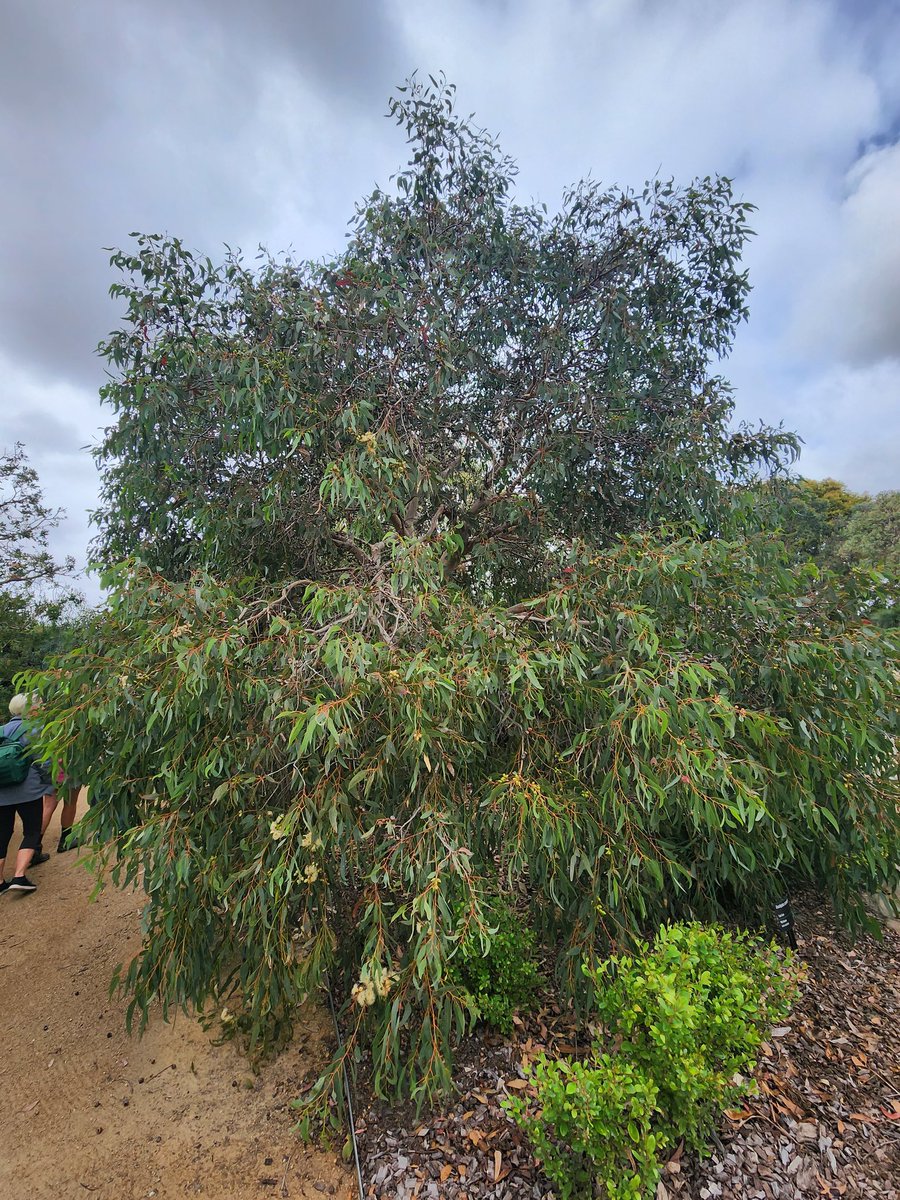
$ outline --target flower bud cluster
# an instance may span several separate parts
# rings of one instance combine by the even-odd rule
[[[355,1003],[364,1008],[373,1006],[377,998],[382,999],[386,998],[397,979],[397,973],[376,968],[371,975],[365,968],[359,980],[351,990],[351,997]]]

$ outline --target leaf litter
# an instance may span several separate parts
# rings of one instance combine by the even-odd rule
[[[828,905],[809,895],[795,902],[801,957],[808,967],[802,997],[786,1024],[773,1030],[762,1051],[756,1075],[757,1092],[723,1117],[716,1149],[702,1160],[678,1147],[664,1168],[655,1200],[900,1200],[900,934],[887,926],[883,941],[837,931]],[[552,1055],[577,1054],[591,1036],[562,1005],[550,1001],[533,1014],[517,1016],[511,1039],[481,1029],[460,1047],[455,1075],[457,1093],[444,1107],[416,1117],[412,1106],[383,1103],[362,1092],[357,1127],[367,1200],[552,1200],[555,1194],[532,1155],[526,1138],[501,1107],[503,1096],[528,1090],[523,1068],[542,1051]]]

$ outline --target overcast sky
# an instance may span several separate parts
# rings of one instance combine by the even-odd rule
[[[785,423],[805,440],[800,470],[809,477],[833,476],[867,492],[900,486],[900,0],[274,0],[0,0],[0,444],[24,441],[51,501],[69,512],[55,548],[84,560],[97,484],[88,446],[106,419],[96,394],[104,373],[93,348],[117,321],[105,246],[124,245],[131,230],[169,232],[216,258],[225,242],[253,253],[259,244],[313,258],[340,248],[354,201],[387,178],[405,158],[402,135],[384,116],[389,93],[413,70],[445,74],[458,85],[459,104],[493,132],[520,164],[519,195],[553,205],[565,186],[588,174],[612,183],[639,185],[657,173],[681,180],[716,172],[733,176],[738,193],[758,206],[750,251],[751,316],[724,371],[736,387],[739,417]]]

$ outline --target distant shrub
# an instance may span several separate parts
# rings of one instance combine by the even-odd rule
[[[535,933],[519,916],[507,901],[498,898],[487,910],[488,927],[484,933],[472,930],[463,939],[451,967],[452,979],[468,992],[479,1018],[504,1033],[510,1033],[513,1025],[513,1015],[516,1009],[526,1009],[532,1005],[539,979],[534,953]]]
[[[776,947],[715,927],[687,924],[662,927],[651,944],[640,942],[634,954],[615,956],[587,972],[596,986],[596,1014],[603,1026],[585,1063],[555,1062],[540,1057],[531,1073],[539,1109],[516,1097],[507,1106],[526,1132],[562,1198],[591,1196],[595,1180],[613,1200],[651,1195],[659,1174],[655,1153],[684,1139],[690,1147],[703,1150],[720,1114],[753,1086],[747,1077],[756,1064],[756,1053],[768,1029],[786,1016],[796,996],[796,974],[781,962]]]

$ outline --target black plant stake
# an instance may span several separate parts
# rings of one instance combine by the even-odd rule
[[[774,904],[774,914],[777,928],[780,933],[786,936],[789,945],[792,950],[797,950],[797,942],[794,916],[789,899],[786,895]]]

